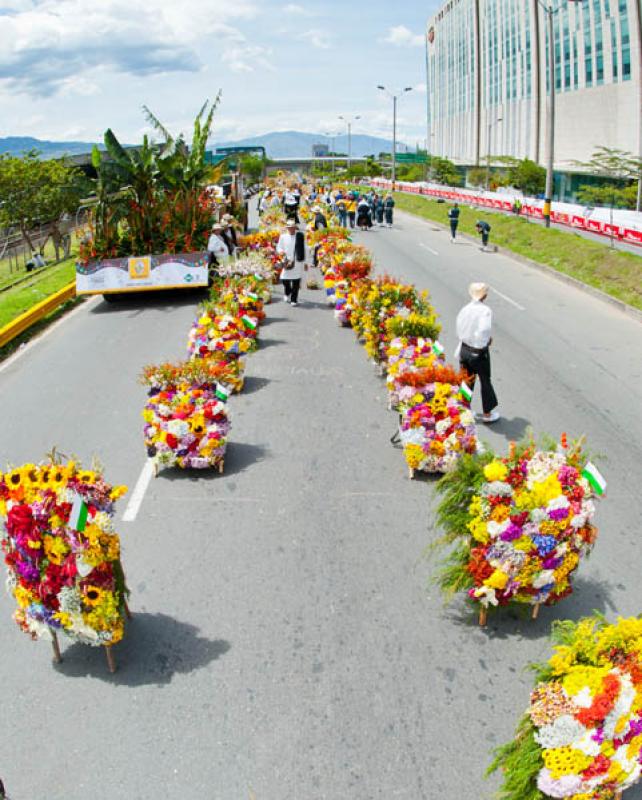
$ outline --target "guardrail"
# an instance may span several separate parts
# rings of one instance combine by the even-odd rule
[[[0,349],[33,325],[47,316],[63,304],[76,296],[76,284],[75,281],[65,287],[36,305],[0,329]]]

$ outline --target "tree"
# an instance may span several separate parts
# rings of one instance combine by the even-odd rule
[[[251,183],[257,183],[262,179],[264,172],[264,160],[261,156],[249,154],[246,154],[240,160],[240,170],[243,175],[249,179]]]
[[[431,179],[439,183],[455,186],[461,185],[462,181],[462,177],[454,163],[448,159],[436,156],[430,157],[429,172]]]
[[[49,224],[49,234],[53,240],[57,258],[59,258],[64,236],[62,225],[65,216],[75,213],[86,190],[86,186],[82,172],[60,160],[41,160],[37,151],[31,150],[19,157],[6,154],[0,155],[0,227],[18,227],[31,250],[35,250],[32,234],[35,227],[40,224]]]
[[[633,181],[637,181],[636,201],[633,206],[638,211],[642,210],[642,158],[638,158],[628,151],[602,146],[594,151],[590,160],[585,162],[575,161],[574,163],[591,174],[610,178],[616,182],[616,186],[621,189],[626,189]],[[579,187],[581,191],[591,187]],[[610,204],[609,200],[606,204]]]
[[[543,192],[545,188],[546,174],[546,169],[530,159],[524,158],[509,167],[508,176],[509,184],[519,189],[526,195],[535,196]]]
[[[467,171],[467,180],[470,185],[476,188],[484,188],[486,184],[486,169],[481,167],[473,167]]]
[[[577,193],[578,200],[582,203],[588,206],[611,206],[614,208],[623,208],[634,209],[636,206],[637,187],[633,184],[623,188],[618,186],[613,183],[604,183],[597,185],[584,185],[580,187]]]

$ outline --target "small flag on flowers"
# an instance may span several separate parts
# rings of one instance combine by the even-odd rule
[[[252,318],[247,315],[243,315],[241,318],[242,324],[243,322],[244,327],[250,330],[254,330],[257,328],[257,324],[256,320]]]
[[[227,387],[220,383],[216,384],[215,394],[217,398],[223,402],[225,402],[229,399],[230,391]]]
[[[254,278],[256,278],[258,280],[264,280],[264,278],[261,274],[257,273],[254,273]]]
[[[438,340],[435,340],[432,345],[432,350],[434,354],[438,357],[441,357],[444,353],[445,352],[444,348]]]
[[[87,523],[88,513],[88,509],[87,505],[81,496],[75,493],[74,496],[68,524],[70,528],[80,532],[84,531]]]
[[[594,491],[596,495],[600,496],[604,494],[607,485],[606,481],[597,468],[590,462],[588,462],[582,472],[582,476],[586,479]]]
[[[245,296],[249,299],[253,301],[258,301],[258,295],[254,293],[250,292],[246,292]]]
[[[460,395],[466,402],[470,403],[472,399],[472,392],[468,385],[462,381],[459,390]]]

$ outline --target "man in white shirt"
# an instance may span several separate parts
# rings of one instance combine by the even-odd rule
[[[211,271],[216,273],[218,267],[228,260],[229,256],[229,252],[226,244],[221,235],[223,229],[221,223],[216,223],[212,226],[211,235],[209,239],[207,248],[208,252],[208,265]]]
[[[479,377],[481,388],[483,415],[481,416],[482,422],[491,423],[501,418],[497,408],[498,402],[491,380],[491,372],[489,347],[492,342],[491,330],[492,326],[492,311],[484,304],[490,288],[484,283],[470,283],[469,292],[472,301],[462,308],[457,317],[456,324],[457,335],[460,343],[458,349],[460,365],[471,377],[470,390],[474,389],[475,379]]]
[[[297,225],[294,219],[288,219],[286,232],[282,233],[277,243],[276,250],[281,257],[283,266],[281,270],[280,276],[284,286],[284,301],[294,306],[298,306],[298,297],[303,270],[303,264],[305,260],[305,238],[303,233],[297,230]]]

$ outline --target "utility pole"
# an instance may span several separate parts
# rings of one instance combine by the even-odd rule
[[[392,171],[391,175],[392,185],[392,189],[394,192],[396,181],[396,160],[397,138],[396,132],[397,130],[397,100],[405,93],[412,91],[412,87],[406,87],[402,90],[398,90],[396,94],[391,92],[382,85],[377,85],[378,89],[385,92],[393,101],[393,132],[392,155]]]
[[[549,55],[548,63],[549,69],[548,128],[547,155],[547,166],[543,214],[546,228],[550,227],[551,219],[551,210],[554,176],[554,142],[555,120],[555,48],[554,43],[553,6],[546,7]]]
[[[352,148],[351,141],[351,137],[352,123],[357,120],[361,119],[361,115],[356,115],[352,117],[348,117],[341,115],[338,118],[342,120],[347,124],[348,140],[348,171],[351,167]]]
[[[494,124],[492,120],[489,120],[488,125],[487,148],[487,158],[486,181],[486,190],[488,191],[490,188],[490,171],[491,149],[491,135],[492,125]],[[497,117],[494,122],[497,123],[501,122],[503,118],[501,117]]]

